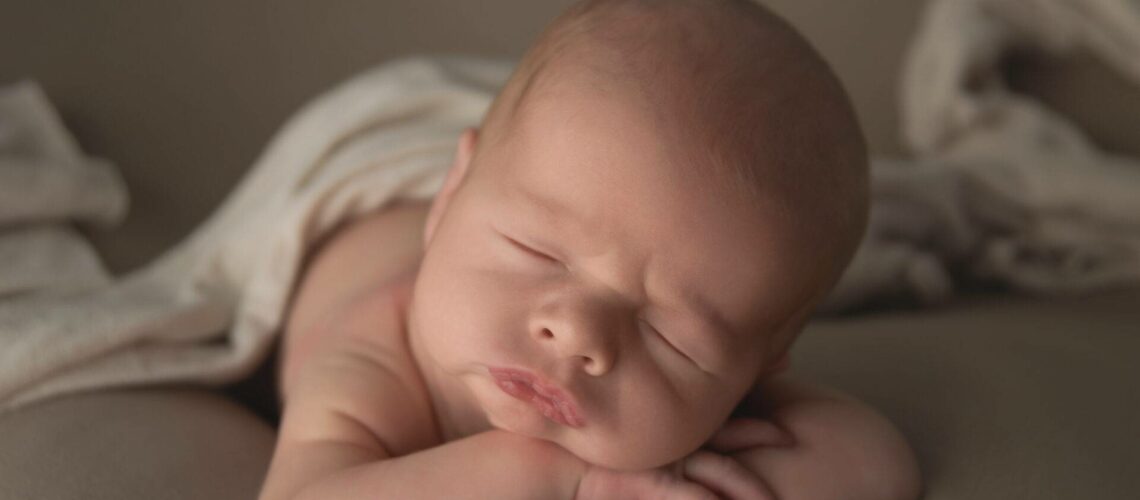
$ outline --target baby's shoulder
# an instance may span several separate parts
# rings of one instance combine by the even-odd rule
[[[327,440],[356,443],[362,446],[379,446],[385,456],[399,456],[439,444],[439,436],[435,428],[432,405],[407,346],[405,316],[412,283],[409,277],[379,286],[342,304],[303,341],[311,343],[289,346],[281,381],[287,419],[291,413],[306,424],[293,426],[292,439]]]
[[[407,345],[405,316],[422,248],[420,244],[425,207],[419,204],[408,203],[357,219],[333,232],[327,240],[309,255],[289,306],[278,363],[278,389],[288,413],[297,385],[321,387],[307,391],[306,404],[339,408],[365,422],[380,435],[381,427],[396,434],[393,451],[405,451],[410,443],[399,442],[410,436],[430,437],[431,429],[414,432],[406,430],[409,423],[431,421],[429,399],[420,386],[415,365]],[[382,413],[369,415],[377,408],[383,408]]]
[[[343,226],[334,230],[306,256],[300,279],[294,290],[285,330],[304,331],[347,301],[415,271],[422,256],[422,227],[426,218],[427,207],[424,203],[408,202],[346,222]]]

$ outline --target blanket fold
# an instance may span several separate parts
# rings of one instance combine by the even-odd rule
[[[0,303],[11,297],[33,292],[56,293],[97,286],[111,279],[90,244],[67,222],[72,221],[97,226],[110,226],[118,223],[126,213],[127,198],[125,184],[114,167],[101,159],[84,156],[39,88],[33,82],[23,81],[0,90]]]
[[[868,233],[841,282],[818,313],[847,313],[884,296],[907,297],[920,304],[944,303],[962,283],[1001,284],[1015,291],[1036,294],[1084,293],[1140,283],[1140,160],[1100,151],[1065,118],[1027,96],[1016,94],[1001,80],[1003,56],[1014,50],[1061,56],[1080,51],[1094,56],[1140,87],[1140,3],[1124,0],[934,0],[929,3],[905,62],[900,87],[904,139],[915,155],[910,160],[875,159],[872,166],[872,208]]]
[[[267,353],[278,330],[305,248],[339,223],[401,199],[430,197],[438,190],[462,129],[477,124],[498,87],[504,83],[512,64],[502,61],[443,57],[394,61],[362,74],[320,96],[297,112],[283,127],[238,186],[209,219],[175,247],[150,264],[119,279],[69,294],[28,294],[0,300],[0,403],[5,410],[51,395],[114,385],[192,381],[217,384],[236,380],[252,371]]]

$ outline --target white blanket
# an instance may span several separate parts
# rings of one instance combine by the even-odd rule
[[[1001,56],[1012,50],[1032,50],[1056,56],[1083,51],[1100,59],[1140,88],[1140,0],[933,0],[928,6],[906,60],[900,87],[904,137],[916,157],[907,161],[876,159],[872,166],[872,210],[869,231],[843,279],[818,312],[846,312],[883,297],[910,297],[922,305],[946,301],[962,283],[1007,285],[1012,290],[1036,294],[1082,293],[1140,283],[1140,160],[1099,152],[1075,126],[1033,99],[1011,92],[1000,78]]]
[[[314,100],[287,122],[237,188],[203,225],[155,262],[115,281],[106,280],[102,269],[75,271],[73,282],[84,286],[43,287],[50,277],[38,273],[20,294],[0,295],[0,412],[51,395],[99,387],[166,382],[226,383],[247,375],[264,359],[280,327],[283,311],[306,247],[342,220],[377,209],[400,198],[428,198],[438,190],[462,129],[477,124],[493,96],[509,74],[510,63],[475,59],[413,59],[388,64],[360,75]],[[72,186],[111,172],[82,173],[66,181],[50,182],[39,193],[26,196],[27,204],[53,197],[34,211],[23,202],[11,221],[32,220],[75,193]],[[123,198],[108,194],[101,203],[82,204],[66,213],[105,219],[118,217]],[[43,133],[24,126],[17,113],[5,113],[7,137]],[[37,91],[26,86],[3,96],[12,107],[36,101]],[[12,193],[36,188],[38,184],[1,173]],[[33,176],[36,169],[22,163],[14,168]],[[73,257],[61,256],[52,261],[72,265]],[[5,284],[11,270],[1,267]]]
[[[49,396],[92,388],[164,382],[228,383],[248,375],[265,357],[281,325],[284,309],[306,248],[341,221],[380,208],[396,199],[431,197],[439,187],[462,128],[476,124],[512,67],[507,61],[441,58],[397,61],[362,74],[313,101],[290,119],[225,203],[189,237],[153,263],[116,280],[109,280],[85,244],[57,222],[61,217],[104,222],[118,220],[125,206],[121,183],[106,164],[81,158],[72,144],[68,176],[38,171],[55,167],[44,144],[27,149],[24,160],[0,164],[0,237],[69,249],[53,256],[47,251],[16,250],[45,258],[48,264],[0,267],[2,284],[18,273],[28,274],[19,285],[0,291],[0,412]],[[960,265],[1025,290],[1082,290],[1138,280],[1138,169],[1133,161],[1098,153],[1064,121],[1032,103],[994,88],[977,95],[960,86],[963,74],[978,71],[1006,39],[1048,42],[1052,48],[1084,45],[1140,82],[1133,57],[1137,35],[1134,9],[1124,16],[1124,1],[1078,3],[1062,0],[1032,2],[947,0],[933,2],[908,63],[904,87],[907,132],[921,160],[908,163],[875,161],[872,176],[874,195],[871,230],[845,277],[820,312],[846,311],[877,297],[902,292],[937,301],[953,291],[947,268]],[[68,143],[56,120],[55,132],[37,132],[21,123],[37,91],[26,87],[0,96],[0,146],[14,137],[44,135]],[[995,19],[1020,13],[1029,26],[1067,26],[1062,38],[1035,38]],[[21,236],[17,233],[49,219],[67,236]],[[78,198],[75,186],[97,186],[102,194]],[[8,193],[23,193],[22,202],[4,204]],[[976,32],[984,28],[994,31],[979,39]],[[1057,8],[1034,11],[1046,3]]]
[[[59,291],[103,284],[110,279],[90,245],[71,227],[63,222],[69,219],[106,226],[118,223],[126,213],[126,189],[117,171],[103,160],[84,157],[37,86],[30,82],[22,82],[0,90],[0,298],[30,291]]]

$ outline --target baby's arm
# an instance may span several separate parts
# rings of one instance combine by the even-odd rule
[[[757,395],[763,395],[763,401],[754,398],[753,414],[764,414],[792,435],[795,442],[790,446],[759,446],[730,454],[760,476],[781,500],[818,500],[833,499],[856,500],[913,500],[919,496],[921,487],[916,459],[906,441],[890,422],[869,407],[850,397],[834,391],[781,377],[763,383]]]
[[[398,327],[393,307],[385,303],[384,294],[378,294],[344,313],[355,320],[334,322],[337,326],[302,364],[291,364],[282,386],[286,403],[280,432],[268,476],[259,497],[263,500],[306,498],[318,499],[389,498],[572,498],[586,464],[556,445],[496,430],[438,445],[426,397],[400,367],[400,360],[362,332]]]

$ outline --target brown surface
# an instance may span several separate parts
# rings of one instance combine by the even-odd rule
[[[1080,298],[972,297],[947,308],[878,314],[840,320],[818,320],[810,324],[793,355],[793,372],[852,393],[879,409],[900,427],[917,452],[927,485],[927,499],[1131,499],[1140,488],[1140,426],[1140,369],[1134,359],[1140,351],[1140,289]]]
[[[1021,53],[1012,55],[1009,61],[1009,81],[1012,89],[1035,97],[1070,121],[1089,136],[1100,149],[1140,158],[1140,88],[1106,65],[1084,53],[1076,53],[1058,56]]]
[[[111,500],[136,499],[172,500],[177,499],[247,500],[255,497],[267,468],[275,437],[273,429],[240,406],[212,392],[199,389],[161,389],[104,391],[49,400],[0,417],[0,499],[70,499]]]

